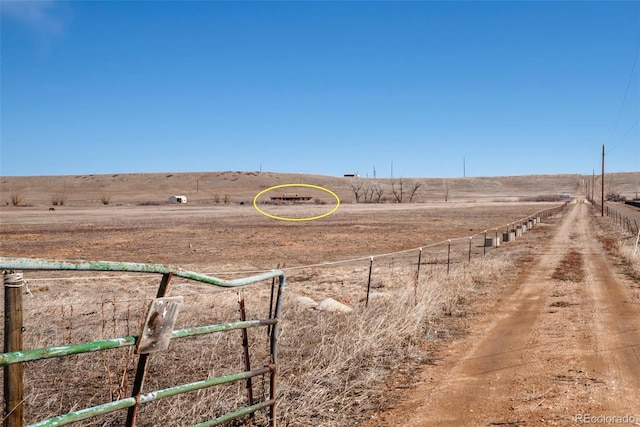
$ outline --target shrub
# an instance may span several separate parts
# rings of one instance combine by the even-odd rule
[[[101,194],[101,201],[103,205],[109,205],[111,202],[111,194],[105,191],[102,191]]]
[[[14,206],[19,206],[23,204],[23,194],[21,189],[13,189],[15,190],[11,190],[10,195],[11,204]]]
[[[626,201],[626,197],[620,195],[619,193],[611,192],[606,195],[606,199],[607,201],[618,202],[622,202]]]
[[[59,193],[52,196],[51,200],[51,204],[55,206],[61,206],[65,204],[66,202],[67,197],[66,193]]]

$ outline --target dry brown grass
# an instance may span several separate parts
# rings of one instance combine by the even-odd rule
[[[430,356],[424,349],[424,343],[436,339],[446,317],[465,318],[470,303],[479,295],[486,292],[509,264],[506,258],[489,256],[475,260],[471,264],[459,263],[447,274],[444,265],[422,264],[420,279],[415,287],[416,258],[412,255],[376,260],[374,279],[378,295],[365,306],[367,266],[360,263],[344,265],[333,269],[315,268],[292,271],[281,326],[278,389],[278,423],[289,426],[335,426],[352,425],[368,417],[389,400],[382,386],[390,377],[401,374],[403,365],[427,363]],[[26,349],[138,334],[148,303],[155,292],[157,281],[147,276],[120,277],[101,274],[99,279],[51,272],[42,274],[61,278],[32,281],[29,287],[32,296],[25,295]],[[130,348],[29,363],[26,368],[26,405],[29,422],[125,397],[130,394],[136,359]],[[173,341],[169,350],[152,356],[144,390],[150,391],[243,370],[239,331]],[[139,417],[141,426],[164,425],[188,425],[215,417],[247,404],[243,381],[142,406]],[[237,296],[234,291],[213,289],[195,283],[176,280],[170,293],[186,297],[176,328],[238,320]],[[339,299],[355,308],[351,314],[340,314],[300,308],[290,302],[296,295],[309,295],[317,299],[328,296]],[[246,295],[249,317],[262,317],[268,311],[269,287],[267,283],[248,289]],[[252,368],[268,363],[267,339],[264,329],[252,329],[249,336],[252,350]],[[118,426],[122,424],[125,414],[118,412],[80,425]],[[268,378],[255,378],[254,393],[258,400],[268,396]],[[266,414],[257,414],[254,425],[265,425]]]
[[[357,260],[333,265],[286,269],[287,285],[281,326],[278,389],[278,425],[354,425],[391,401],[385,387],[388,381],[409,386],[421,364],[430,362],[429,341],[451,339],[462,333],[475,314],[474,302],[499,290],[509,266],[510,249],[488,249],[485,258],[479,235],[472,241],[472,263],[468,263],[469,238],[452,242],[452,266],[447,274],[447,244],[425,248],[416,282],[418,250],[374,257],[371,286],[374,293],[366,306],[369,254],[410,248],[448,236],[466,235],[537,210],[539,206],[436,206],[432,209],[416,205],[352,206],[323,221],[303,226],[270,222],[247,207],[185,210],[177,208],[133,210],[104,207],[83,210],[78,217],[66,207],[59,212],[42,214],[9,208],[2,212],[15,222],[3,224],[4,250],[10,255],[48,258],[129,259],[133,254],[139,262],[162,262],[204,272],[271,268],[279,261],[300,265],[366,256]],[[138,334],[149,303],[156,293],[159,277],[61,272],[27,272],[32,296],[25,295],[25,348],[35,348]],[[27,393],[25,399],[28,423],[130,395],[137,358],[129,348],[31,363],[26,366]],[[240,331],[172,341],[168,351],[151,356],[144,392],[244,370]],[[139,417],[139,426],[188,425],[211,419],[247,404],[244,382],[210,389],[142,406]],[[169,295],[185,297],[176,328],[239,320],[236,293],[173,278]],[[296,296],[307,296],[317,301],[331,297],[355,309],[349,315],[302,309],[292,304]],[[268,310],[270,287],[268,283],[246,289],[248,318],[265,318]],[[68,184],[71,205],[95,196],[106,185],[93,177],[76,177]],[[267,335],[263,329],[249,330],[253,368],[268,363]],[[81,425],[121,426],[126,414],[119,412]],[[269,378],[254,378],[254,394],[259,401],[269,392]],[[118,200],[140,200],[140,190],[135,195],[113,190]],[[254,425],[265,425],[264,411],[256,416]],[[135,180],[143,177],[115,176],[109,180]],[[311,205],[303,209],[312,213],[327,207]],[[173,182],[177,177],[167,175],[161,179]],[[215,178],[224,181],[228,174],[223,173]],[[164,187],[157,194],[170,194]],[[82,184],[88,193],[79,193]]]
[[[351,314],[336,314],[292,307],[285,315],[282,342],[283,359],[291,362],[284,364],[281,381],[281,423],[293,426],[333,426],[354,425],[368,418],[373,411],[386,405],[392,398],[382,385],[393,376],[402,374],[402,367],[408,364],[416,365],[430,362],[430,354],[425,350],[424,343],[437,338],[444,317],[452,316],[465,317],[469,305],[498,271],[508,267],[508,260],[487,258],[439,277],[425,274],[418,287],[417,300],[412,280],[399,281],[383,288],[383,296],[372,300],[367,308],[361,302]],[[410,383],[416,376],[410,375],[402,380]],[[401,267],[400,272],[410,276],[412,272]]]
[[[135,204],[143,202],[165,202],[171,194],[179,194],[187,196],[190,205],[209,205],[221,202],[226,193],[229,202],[250,202],[259,191],[271,186],[288,183],[304,183],[322,186],[333,190],[345,204],[356,201],[350,186],[351,178],[302,174],[289,174],[270,172],[250,172],[216,171],[195,173],[112,174],[67,176],[0,177],[0,200],[10,200],[10,190],[16,188],[23,188],[23,198],[35,206],[48,204],[52,193],[65,189],[69,195],[66,206],[95,206],[101,204],[100,189],[108,189],[113,196],[112,204]],[[566,174],[499,177],[482,177],[448,178],[444,187],[442,178],[412,178],[411,181],[422,185],[413,202],[440,202],[446,199],[451,202],[474,200],[518,200],[522,197],[535,197],[541,194],[571,193],[577,195],[583,193],[585,184],[592,176]],[[607,174],[607,181],[616,183],[616,190],[630,199],[637,193],[638,172]],[[392,180],[388,178],[368,179],[362,178],[363,181],[382,190],[381,201],[394,199],[392,192]],[[373,201],[377,199],[379,195],[373,194]]]
[[[636,248],[635,239],[628,239],[621,241],[617,241],[614,247],[614,253],[621,258],[630,276],[636,280],[640,280],[640,248]]]

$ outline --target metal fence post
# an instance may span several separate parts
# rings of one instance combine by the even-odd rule
[[[3,276],[5,301],[4,306],[5,319],[4,324],[4,352],[23,351],[23,316],[22,295],[24,282],[22,273],[11,271],[4,271]],[[24,390],[23,378],[24,374],[23,363],[16,363],[4,366],[4,390],[5,410],[4,427],[21,427],[25,424],[23,420],[24,410],[23,400]]]
[[[419,279],[420,267],[421,265],[422,247],[420,247],[419,250],[418,262],[417,267],[414,284],[414,304],[417,305],[417,299]]]
[[[370,263],[368,276],[367,293],[365,305],[366,308],[368,305],[370,292],[371,282],[372,271],[373,259],[374,259],[372,255],[370,258]]]
[[[450,272],[450,261],[451,245],[451,241],[449,238],[448,243],[448,248],[447,265],[447,274],[451,273]]]
[[[486,255],[486,244],[487,230],[485,230],[484,233],[484,237],[483,252],[483,256]]]

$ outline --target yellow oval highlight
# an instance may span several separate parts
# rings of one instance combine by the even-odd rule
[[[258,212],[270,218],[285,221],[307,221],[316,220],[330,215],[338,209],[340,205],[340,200],[337,194],[326,188],[320,186],[308,184],[282,184],[280,185],[273,186],[263,190],[256,195],[253,200],[253,206]],[[328,212],[321,215],[311,217],[291,218],[282,217],[270,214],[260,209],[257,205],[257,199],[263,194],[269,191],[287,187],[304,187],[317,189],[328,193],[336,199],[336,206]]]

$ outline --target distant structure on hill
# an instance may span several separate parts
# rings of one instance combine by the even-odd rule
[[[169,202],[172,203],[187,203],[187,198],[186,196],[174,195],[169,197]]]
[[[270,198],[272,202],[304,202],[311,201],[312,196],[302,195],[295,193],[285,193],[281,196],[273,196]]]

